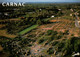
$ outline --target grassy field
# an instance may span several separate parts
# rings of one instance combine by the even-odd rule
[[[38,27],[38,25],[32,25],[31,27],[27,28],[20,32],[18,33],[21,35],[22,35],[32,30],[32,29],[36,29],[34,28]]]

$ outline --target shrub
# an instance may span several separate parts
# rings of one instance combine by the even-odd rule
[[[39,44],[44,42],[45,40],[44,39],[40,39],[38,43],[39,43]]]
[[[53,31],[52,35],[54,36],[58,34],[58,32],[57,31]]]
[[[59,42],[57,45],[58,49],[57,47],[57,51],[61,51],[64,46],[64,42]]]
[[[50,35],[54,32],[52,30],[48,30],[47,33],[47,35]]]
[[[61,39],[62,37],[62,35],[59,35],[55,38],[57,39]]]
[[[53,54],[54,53],[54,49],[51,47],[50,47],[47,52],[49,53],[47,54]]]
[[[59,41],[54,41],[52,44],[51,42],[52,46],[54,46],[59,43],[57,42]]]

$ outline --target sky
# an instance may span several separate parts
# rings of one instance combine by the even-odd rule
[[[80,0],[0,0],[0,2],[80,2]]]

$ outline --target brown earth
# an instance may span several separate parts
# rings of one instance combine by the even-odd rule
[[[3,49],[1,45],[0,46],[0,51],[4,50]]]
[[[75,34],[73,35],[77,37],[78,35],[79,37],[79,29],[75,27],[74,21],[69,20],[65,19],[52,19],[54,20],[50,20],[50,22],[57,22],[59,23],[54,23],[50,24],[42,25],[37,29],[50,30],[52,30],[60,32],[61,31],[62,32],[66,32],[64,31],[69,30],[70,35],[71,34]],[[61,21],[59,22],[57,21]]]
[[[0,28],[5,27],[5,24],[0,24]]]

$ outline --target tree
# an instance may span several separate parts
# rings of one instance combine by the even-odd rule
[[[38,19],[37,22],[38,25],[41,25],[42,23],[40,19]]]
[[[47,35],[50,35],[54,32],[52,30],[48,30],[47,33]]]

